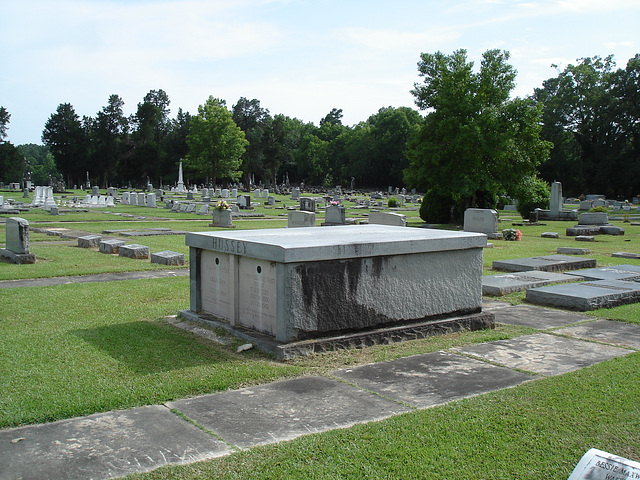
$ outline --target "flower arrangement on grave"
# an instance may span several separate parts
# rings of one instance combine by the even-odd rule
[[[522,233],[517,229],[506,229],[502,231],[503,237],[504,240],[511,241],[518,241],[522,238]]]
[[[341,204],[342,203],[338,200],[339,201],[331,201],[329,202],[331,206],[340,206]]]
[[[222,211],[227,210],[230,208],[227,202],[225,201],[218,201],[215,207],[216,210],[218,210]]]

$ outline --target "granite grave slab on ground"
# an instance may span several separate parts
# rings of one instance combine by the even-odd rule
[[[520,304],[521,305],[509,305],[505,307],[495,306],[489,306],[482,308],[494,314],[496,323],[524,326],[541,330],[568,325],[591,320],[593,318],[578,313]]]
[[[260,386],[172,402],[166,405],[181,412],[194,421],[234,445],[243,448],[289,440],[307,434],[348,427],[358,423],[382,419],[411,410],[409,408],[346,384],[322,377],[303,377]]]
[[[482,291],[483,295],[491,295],[498,296],[531,288],[553,284],[570,282],[579,280],[580,278],[559,273],[542,271],[530,271],[526,272],[516,272],[507,274],[489,275],[482,276]]]
[[[603,319],[581,324],[555,330],[554,333],[559,333],[582,339],[592,340],[629,348],[640,349],[640,330],[638,326],[620,322]]]
[[[612,257],[624,258],[631,259],[640,260],[640,254],[636,253],[626,252],[616,252],[611,254]]]
[[[554,272],[559,272],[589,268],[595,268],[596,264],[596,259],[580,258],[564,255],[551,255],[547,256],[533,257],[498,261],[492,263],[492,269],[513,272],[519,272],[535,270]]]
[[[73,480],[106,479],[154,469],[164,465],[189,463],[228,454],[230,450],[226,444],[185,421],[163,406],[148,406],[130,410],[102,413],[40,425],[0,430],[0,478],[5,479]]]
[[[375,392],[383,396],[420,408],[426,408],[446,403],[450,401],[480,394],[490,391],[514,386],[535,377],[449,352],[434,352],[399,359],[395,361],[373,364],[331,372],[332,374],[366,390]]]
[[[608,308],[640,301],[640,282],[632,282],[617,280],[599,280],[594,281],[563,285],[555,285],[530,289],[526,291],[526,300],[531,303],[581,311],[587,311],[602,308]]]
[[[603,280],[613,280],[636,281],[640,281],[640,266],[630,265],[615,265],[617,266],[604,267],[589,269],[585,269],[568,272],[567,275],[571,276],[575,275],[583,278],[588,281]]]
[[[612,358],[626,355],[633,352],[630,350],[587,342],[570,338],[556,336],[544,333],[539,333],[516,338],[457,348],[452,350],[470,355],[511,368],[515,368],[547,376],[562,374],[592,365]]]

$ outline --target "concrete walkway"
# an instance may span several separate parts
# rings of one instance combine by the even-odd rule
[[[564,312],[525,305],[511,306],[497,302],[488,302],[484,308],[495,313],[497,322],[531,326],[538,329],[537,333],[513,339],[479,344],[335,371],[327,376],[309,376],[233,391],[229,391],[127,410],[102,413],[45,424],[0,430],[0,479],[106,479],[154,469],[167,464],[182,464],[227,455],[236,451],[295,438],[300,436],[382,419],[416,409],[422,409],[586,367],[640,349],[640,327]]]

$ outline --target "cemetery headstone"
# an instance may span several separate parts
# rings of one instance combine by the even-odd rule
[[[484,209],[470,208],[465,211],[464,216],[464,231],[468,232],[483,233],[492,238],[498,237],[498,215],[496,211],[492,209]]]
[[[369,215],[369,224],[376,224],[398,226],[406,227],[406,215],[393,212],[371,212]]]
[[[340,205],[329,205],[325,210],[325,222],[321,225],[346,225],[346,217],[345,208]]]
[[[150,262],[159,264],[177,266],[181,266],[185,264],[185,259],[184,254],[167,250],[151,254],[151,258]]]
[[[302,211],[289,211],[288,214],[288,228],[307,227],[315,227],[316,220],[316,216],[314,212]]]
[[[123,240],[115,239],[107,239],[99,242],[99,252],[107,254],[119,254],[119,248],[127,243]]]
[[[562,186],[560,182],[552,182],[551,186],[550,203],[550,214],[554,217],[558,217],[559,213],[562,208]]]
[[[82,236],[77,238],[77,246],[81,248],[86,248],[99,247],[99,244],[102,240],[102,236],[98,235],[88,235]]]
[[[128,245],[123,245],[119,247],[119,256],[124,257],[136,259],[149,259],[149,247],[147,246],[136,244],[130,244]]]
[[[19,217],[10,217],[6,219],[5,231],[6,243],[6,249],[0,249],[0,256],[15,264],[33,264],[36,260],[35,255],[29,251],[29,224],[27,220]]]
[[[578,225],[604,225],[608,224],[608,214],[604,212],[588,212],[580,214],[578,221]]]
[[[232,213],[230,209],[220,209],[214,208],[212,212],[213,212],[213,218],[212,222],[209,226],[215,227],[230,228],[235,228],[232,222]]]
[[[316,210],[316,203],[315,199],[307,197],[300,197],[299,201],[300,203],[300,211],[311,212],[315,212]]]
[[[636,479],[640,478],[640,463],[593,448],[588,451],[581,459],[572,472],[568,480],[621,480]]]

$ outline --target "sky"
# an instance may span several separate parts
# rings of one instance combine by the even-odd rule
[[[510,52],[510,63],[518,72],[513,96],[525,97],[579,58],[613,55],[618,67],[624,68],[628,60],[640,52],[640,0],[392,0],[0,0],[0,103],[11,115],[6,139],[15,145],[40,142],[45,123],[61,103],[70,103],[80,117],[95,116],[107,103],[111,93],[122,97],[125,115],[132,115],[149,91],[162,89],[169,95],[172,119],[180,108],[194,115],[209,96],[225,99],[229,108],[241,97],[260,100],[261,108],[316,124],[334,108],[343,109],[343,125],[355,125],[384,107],[416,107],[410,91],[420,79],[417,68],[421,54],[467,49],[468,59],[479,65],[483,51],[496,48]]]

